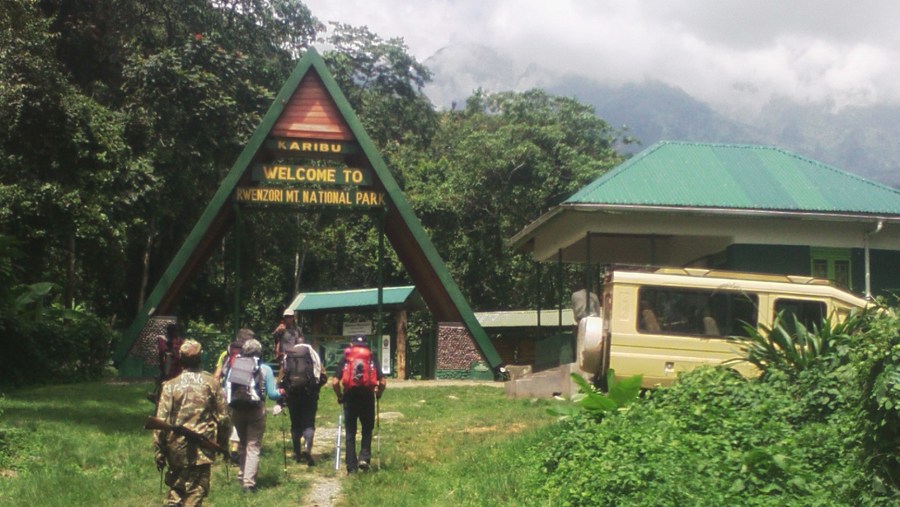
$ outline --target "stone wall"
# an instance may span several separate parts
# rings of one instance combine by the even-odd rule
[[[139,335],[122,361],[118,366],[118,373],[120,377],[129,378],[150,378],[159,375],[158,362],[157,337],[165,335],[165,328],[170,323],[177,323],[177,317],[171,316],[159,316],[148,319]]]
[[[485,361],[478,350],[470,333],[460,322],[438,322],[436,370],[435,377],[441,379],[458,379],[469,378],[473,363]]]

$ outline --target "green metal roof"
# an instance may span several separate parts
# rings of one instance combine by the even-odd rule
[[[563,204],[598,204],[775,210],[802,212],[872,214],[900,214],[900,191],[775,147],[764,146],[717,144],[666,141],[655,144],[583,188],[567,200]]]
[[[366,289],[308,293],[300,293],[288,307],[298,312],[307,312],[329,310],[339,310],[343,309],[356,310],[363,308],[375,308],[378,304],[378,288]],[[402,287],[383,287],[382,306],[387,308],[408,305],[415,307],[423,307],[424,304],[413,286],[406,286]]]

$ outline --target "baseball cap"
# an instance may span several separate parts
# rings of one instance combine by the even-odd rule
[[[200,343],[194,340],[189,339],[182,344],[180,348],[180,353],[183,358],[192,357],[197,357],[200,355],[202,348]]]
[[[294,316],[294,310],[289,308],[284,310],[283,316]]]
[[[367,340],[365,336],[361,335],[357,335],[352,338],[351,341],[352,344],[361,345],[367,344]]]

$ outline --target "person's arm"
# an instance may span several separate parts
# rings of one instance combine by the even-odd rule
[[[160,372],[160,376],[163,376],[165,373],[165,356],[168,349],[168,344],[163,337],[157,337],[158,367]]]
[[[339,377],[335,376],[332,381],[332,386],[334,391],[336,395],[338,404],[342,404],[343,398],[342,390],[341,389]]]
[[[282,346],[282,341],[283,337],[286,327],[284,321],[282,320],[273,332],[272,336],[274,340],[274,350],[276,358],[280,358],[283,353]]]
[[[231,423],[227,405],[225,398],[224,390],[220,382],[215,382],[213,388],[213,392],[217,425],[216,441],[222,448],[228,448],[228,443],[231,432]]]
[[[221,381],[221,377],[223,373],[223,367],[225,362],[225,358],[226,358],[228,354],[228,350],[227,349],[221,353],[217,361],[217,365],[215,371],[213,375],[217,381]]]
[[[321,362],[320,357],[313,347],[308,345],[310,351],[312,360],[313,361],[314,375],[318,380],[323,372],[323,370]]]
[[[155,461],[157,468],[161,470],[165,466],[167,449],[166,438],[162,430],[155,430],[153,433],[153,442],[155,453]],[[157,407],[156,417],[168,422],[170,414],[169,408],[172,406],[172,390],[169,385],[164,384],[161,390],[160,396]]]
[[[386,379],[380,367],[378,367],[373,358],[372,362],[372,366],[375,370],[378,383],[377,383],[375,391],[376,397],[380,399],[381,396],[386,388]]]
[[[270,366],[266,364],[262,364],[261,367],[264,374],[266,394],[269,398],[276,401],[281,399],[283,390],[277,387],[273,372]]]
[[[337,367],[335,369],[334,376],[332,382],[332,386],[334,391],[336,395],[338,404],[342,404],[343,398],[343,394],[341,388],[341,373],[343,370],[345,363],[345,359],[341,358],[338,363]]]

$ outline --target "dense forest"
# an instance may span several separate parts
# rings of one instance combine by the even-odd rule
[[[5,344],[3,381],[39,380],[42,374],[60,380],[97,376],[107,363],[110,348],[132,319],[193,226],[305,48],[315,45],[386,161],[470,305],[477,310],[535,306],[536,274],[528,259],[509,250],[505,241],[537,216],[622,160],[614,148],[622,135],[579,101],[538,91],[493,94],[475,90],[463,106],[439,112],[422,92],[431,72],[410,55],[402,39],[385,40],[363,27],[323,23],[299,0],[2,0],[0,42],[0,333]],[[238,324],[268,330],[280,309],[298,292],[371,287],[377,285],[377,230],[371,217],[300,210],[296,212],[251,212],[238,245],[244,263],[236,270],[233,237],[229,234],[178,303],[178,316],[196,328],[227,330]],[[385,273],[385,285],[410,283],[402,266],[390,250]],[[234,284],[241,285],[242,322],[232,322]],[[25,372],[24,364],[49,364],[45,372]]]

